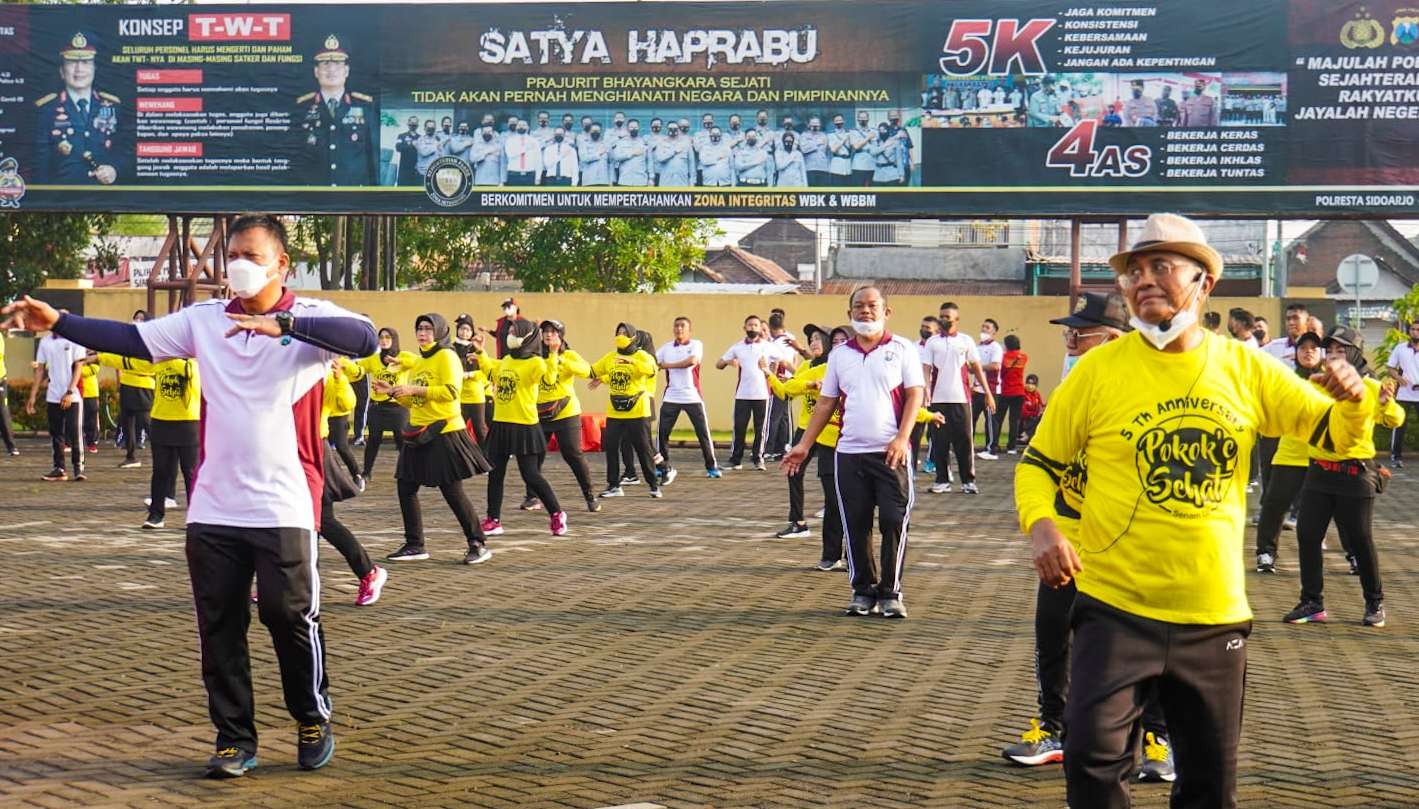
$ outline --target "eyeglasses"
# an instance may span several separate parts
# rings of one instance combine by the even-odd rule
[[[1087,339],[1099,337],[1104,337],[1108,336],[1106,332],[1090,332],[1086,333],[1073,328],[1067,328],[1064,332],[1065,340],[1073,342],[1082,339]]]
[[[1176,262],[1165,259],[1159,258],[1146,262],[1130,263],[1123,273],[1119,275],[1120,282],[1128,286],[1134,286],[1141,282],[1145,268],[1149,271],[1155,280],[1174,277],[1178,272],[1193,269],[1202,270],[1201,266],[1195,263],[1187,262]]]

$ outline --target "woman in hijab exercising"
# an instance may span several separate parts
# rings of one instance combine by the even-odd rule
[[[592,377],[609,387],[610,407],[602,440],[607,464],[607,489],[599,495],[604,498],[622,496],[621,455],[623,443],[629,443],[638,459],[652,498],[660,498],[662,494],[650,447],[650,432],[647,420],[650,412],[650,396],[645,393],[648,388],[653,389],[658,367],[653,356],[643,348],[643,334],[629,324],[621,323],[616,328],[614,349],[592,366]]]
[[[378,330],[379,352],[354,362],[355,366],[371,380],[370,403],[367,415],[367,432],[363,460],[362,477],[368,480],[371,476],[386,430],[393,433],[396,450],[403,447],[403,432],[408,426],[408,412],[376,388],[380,386],[387,388],[406,383],[407,375],[399,361],[400,349],[399,336],[396,330],[386,327]],[[353,382],[358,381],[360,377],[352,374],[349,379]]]
[[[463,529],[469,547],[463,561],[468,565],[483,563],[492,557],[475,510],[463,489],[463,480],[490,470],[490,465],[468,434],[459,411],[459,391],[462,379],[462,364],[450,346],[448,323],[440,314],[419,315],[414,326],[420,353],[410,363],[408,354],[399,363],[408,381],[394,385],[375,378],[372,389],[410,411],[409,429],[405,431],[395,475],[405,532],[405,545],[388,557],[392,561],[410,561],[427,559],[418,491],[423,486],[438,488]]]
[[[463,418],[480,447],[486,447],[488,429],[486,417],[486,400],[487,376],[478,365],[477,352],[472,343],[476,330],[473,318],[467,314],[461,314],[455,321],[453,349],[460,359],[463,369],[463,378],[459,399]]]
[[[590,512],[599,512],[601,506],[592,488],[590,469],[582,453],[581,406],[574,387],[576,378],[589,378],[591,365],[566,342],[565,327],[559,320],[545,320],[539,325],[543,357],[547,364],[546,375],[541,381],[537,405],[541,428],[548,438],[556,437],[559,452],[576,479]],[[540,502],[530,488],[522,505],[523,510],[540,509]]]
[[[515,458],[522,478],[529,491],[537,496],[550,516],[550,531],[555,536],[565,536],[568,532],[567,516],[540,470],[546,451],[546,439],[538,417],[538,401],[543,381],[547,376],[548,362],[541,355],[540,331],[535,323],[518,317],[509,323],[502,339],[501,356],[495,360],[484,351],[484,334],[478,334],[473,339],[481,368],[488,374],[494,399],[493,418],[488,440],[488,457],[493,466],[488,483],[488,515],[483,524],[483,531],[490,536],[503,534],[500,517],[508,460]]]

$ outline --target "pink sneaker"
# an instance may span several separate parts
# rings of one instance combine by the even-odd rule
[[[491,517],[484,517],[480,524],[481,529],[485,536],[496,536],[501,535],[505,532],[500,521]]]
[[[553,536],[566,536],[568,533],[568,525],[567,514],[564,510],[551,514],[550,521],[551,532]]]
[[[379,600],[384,585],[387,579],[387,572],[383,567],[375,566],[365,577],[360,580],[358,593],[355,602],[355,606],[370,606]]]

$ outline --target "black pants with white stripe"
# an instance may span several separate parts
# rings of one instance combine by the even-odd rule
[[[821,528],[822,544],[821,560],[832,563],[844,558],[844,527],[836,490],[836,480],[835,473],[836,461],[834,448],[817,443],[813,450],[818,459],[818,473],[825,500],[825,510]]]
[[[324,644],[320,618],[319,586],[314,533],[299,528],[252,528],[191,523],[186,530],[186,551],[198,625],[204,683],[207,691],[210,717],[217,731],[216,748],[235,747],[254,754],[258,748],[247,636],[251,612],[249,600],[252,577],[256,577],[259,617],[270,633],[279,664],[286,707],[298,724],[327,722],[331,712],[324,661]]]
[[[762,462],[766,440],[765,424],[768,401],[736,399],[734,405],[734,423],[730,457],[730,466],[737,466],[742,463],[745,451],[748,427],[752,418],[754,430],[754,440],[750,452],[752,463],[757,464]]]
[[[846,453],[839,451],[836,455],[836,491],[847,541],[849,569],[854,595],[883,599],[899,597],[905,560],[908,524],[913,501],[912,475],[905,465],[891,470],[887,465],[884,453]],[[874,514],[881,530],[880,561],[873,549]]]
[[[930,410],[944,414],[946,422],[938,428],[932,439],[932,457],[936,467],[935,483],[950,483],[950,453],[955,453],[962,484],[975,482],[974,461],[973,431],[970,405],[963,403],[934,403],[929,406]]]
[[[713,442],[708,428],[706,411],[703,403],[683,403],[665,402],[661,404],[658,428],[658,448],[662,458],[661,471],[667,471],[672,468],[669,451],[669,439],[681,413],[688,416],[697,438],[706,470],[714,470],[717,466]]]
[[[791,408],[789,400],[783,399],[776,396],[769,400],[766,452],[773,455],[783,455],[793,442],[790,438],[792,430],[791,421]]]
[[[975,426],[984,415],[986,436],[984,446],[989,449],[998,447],[1001,422],[996,416],[1001,416],[999,409],[996,414],[991,414],[986,407],[985,393],[972,391],[971,404],[971,439],[973,447]]]

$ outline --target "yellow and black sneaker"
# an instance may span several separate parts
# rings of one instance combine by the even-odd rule
[[[1138,774],[1139,782],[1172,782],[1176,780],[1176,775],[1172,750],[1166,737],[1152,732],[1146,732],[1144,742],[1144,763]]]
[[[1042,725],[1038,719],[1032,719],[1030,728],[1021,735],[1021,741],[1004,748],[1002,755],[1007,761],[1026,766],[1035,766],[1063,762],[1064,754],[1061,737],[1057,729]]]
[[[325,766],[333,758],[335,742],[329,722],[320,723],[302,724],[298,725],[298,766],[304,770],[313,770]]]
[[[209,760],[207,764],[206,774],[208,778],[224,779],[241,777],[248,771],[258,767],[258,760],[256,754],[233,747],[219,748]]]

